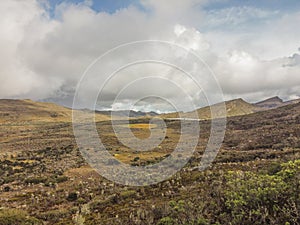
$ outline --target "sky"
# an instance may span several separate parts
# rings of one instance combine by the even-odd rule
[[[253,102],[278,95],[285,100],[300,98],[300,1],[296,0],[184,0],[98,0],[51,0],[1,0],[0,7],[0,98],[29,98],[34,100],[53,101],[63,105],[72,106],[75,93],[80,90],[77,107],[90,107],[96,94],[98,109],[131,109],[161,112],[179,110],[187,111],[191,109],[224,100],[240,98]],[[156,44],[144,42],[143,45],[136,44],[120,47],[121,45],[144,40],[158,40]],[[150,62],[128,66],[134,60],[155,60],[161,63]],[[99,57],[114,48],[110,53],[91,67]],[[107,80],[111,75],[112,69],[119,70],[111,79]],[[193,55],[197,55],[201,62],[194,61]],[[177,67],[184,68],[181,72]],[[169,43],[168,47],[162,43]]]

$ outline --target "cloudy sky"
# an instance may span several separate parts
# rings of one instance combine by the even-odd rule
[[[196,106],[206,105],[205,99],[212,103],[221,99],[210,97],[221,90],[225,99],[241,98],[253,102],[277,95],[286,100],[298,98],[300,94],[300,0],[247,0],[243,1],[233,0],[104,0],[95,1],[69,0],[1,0],[0,7],[0,98],[30,98],[34,100],[49,100],[68,105],[72,105],[74,94],[80,80],[86,81],[81,89],[85,94],[79,94],[80,106],[85,107],[84,102],[88,102],[95,93],[99,95],[98,108],[106,108],[123,109],[142,98],[136,109],[168,111],[170,104],[178,104],[181,111],[191,109],[186,99],[191,99]],[[116,51],[100,62],[106,69],[100,66],[83,79],[83,75],[96,59],[111,49],[124,44],[143,40],[158,40],[183,47],[188,53],[161,45],[132,45]],[[163,63],[147,63],[130,66],[126,65],[139,60],[157,60]],[[197,54],[209,69],[203,68],[204,64],[192,62],[191,54]],[[117,69],[123,66],[127,66],[113,75],[112,79],[106,80],[112,73],[111,69]],[[171,99],[168,105],[161,99]],[[184,73],[173,66],[184,68]],[[216,83],[212,83],[210,75],[214,77]],[[193,81],[194,76],[202,88]],[[147,101],[145,96],[152,96]],[[108,69],[105,65],[113,65]]]

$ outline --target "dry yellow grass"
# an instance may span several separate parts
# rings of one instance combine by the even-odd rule
[[[123,125],[119,125],[119,126],[124,127],[134,128],[141,129],[148,129],[155,128],[158,126],[155,124],[139,123],[135,124]]]
[[[16,100],[2,99],[0,102],[0,122],[3,123],[29,122],[31,123],[42,122],[72,122],[72,109],[57,105],[53,103],[41,102],[36,102],[28,99],[22,100]],[[101,121],[110,120],[111,118],[110,116],[97,113],[96,112],[95,117],[95,121]],[[77,115],[83,118],[86,118],[86,115],[93,112],[81,111],[77,111],[78,113]],[[87,117],[90,118],[90,116]]]
[[[198,113],[198,119],[211,119],[212,115],[211,116],[211,111],[213,108],[216,119],[217,118],[230,117],[249,114],[262,110],[257,107],[247,102],[242,99],[234,99],[236,100],[231,100],[224,103],[226,107],[226,110],[224,110],[224,106],[222,103],[218,103],[213,105],[197,109],[197,110],[190,112],[180,113],[176,113],[178,112],[163,114],[159,116],[162,118],[195,118],[195,113]]]
[[[142,152],[137,154],[127,153],[114,154],[114,157],[118,160],[124,163],[129,164],[137,157],[141,159],[140,160],[148,161],[156,160],[154,159],[160,158],[166,155],[166,152],[150,151],[146,151],[148,152]]]

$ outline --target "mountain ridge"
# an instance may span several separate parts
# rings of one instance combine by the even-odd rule
[[[96,120],[100,121],[107,120],[111,120],[111,113],[119,119],[127,118],[127,114],[131,118],[153,117],[158,116],[164,119],[169,118],[180,118],[178,117],[194,118],[195,113],[197,113],[199,119],[211,119],[211,110],[214,109],[214,115],[216,118],[237,116],[251,114],[259,111],[263,111],[273,109],[291,104],[295,104],[300,102],[300,99],[297,99],[288,101],[284,101],[276,95],[274,97],[263,100],[253,104],[248,102],[241,98],[234,99],[208,106],[200,108],[190,112],[176,112],[160,114],[153,112],[146,112],[130,110],[109,111],[102,111],[96,110],[95,113]],[[20,120],[23,121],[41,121],[52,122],[50,121],[59,122],[57,121],[66,122],[72,122],[72,109],[54,103],[33,101],[29,99],[0,99],[0,121],[4,122]],[[83,110],[76,110],[83,114],[86,113],[94,113],[93,110]],[[224,103],[226,110],[226,115],[224,112]]]
[[[253,104],[256,106],[265,109],[272,109],[284,106],[291,104],[299,103],[300,101],[300,99],[296,99],[287,101],[283,101],[280,97],[276,96],[273,97],[269,98],[268,98],[262,101],[260,101],[256,103]]]

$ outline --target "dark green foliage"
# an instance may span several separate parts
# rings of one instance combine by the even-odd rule
[[[140,158],[138,157],[136,157],[132,160],[135,162],[140,160]]]
[[[76,192],[72,192],[68,194],[67,199],[69,201],[74,201],[78,199],[78,194]]]
[[[4,192],[8,192],[12,189],[8,186],[5,186],[3,189]]]
[[[280,163],[276,162],[273,162],[269,167],[267,172],[268,172],[269,175],[274,175],[279,172],[282,168]]]

